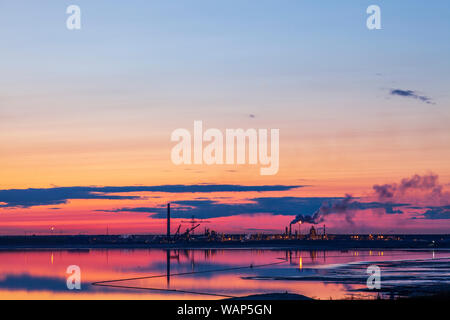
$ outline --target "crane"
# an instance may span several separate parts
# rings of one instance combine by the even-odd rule
[[[181,223],[189,223],[191,224],[191,228],[189,232],[193,231],[195,229],[202,223],[210,223],[211,221],[200,219],[195,219],[195,216],[191,216],[193,217],[189,220],[182,220]],[[189,230],[188,228],[187,230]],[[196,225],[197,224],[199,225]]]
[[[184,235],[188,235],[192,232],[198,227],[201,225],[199,224],[196,225],[191,228],[192,229],[187,228],[184,234]]]
[[[196,225],[189,229],[190,228],[187,228],[183,235],[183,238],[184,236],[187,240],[190,236],[191,232],[193,232],[196,228],[200,226],[200,224],[198,224]]]
[[[174,235],[174,240],[177,240],[180,234],[181,224],[180,224],[177,229],[176,233]]]

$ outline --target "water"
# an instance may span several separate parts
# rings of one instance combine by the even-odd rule
[[[97,250],[28,250],[0,251],[0,299],[219,299],[266,293],[295,293],[318,299],[373,299],[379,294],[366,289],[367,266],[375,264],[382,269],[382,289],[401,295],[421,288],[427,292],[450,285],[450,251],[413,250],[372,250],[320,251],[235,249],[193,250],[127,249],[101,249]],[[66,284],[68,265],[80,266],[82,287],[80,291],[68,290]]]

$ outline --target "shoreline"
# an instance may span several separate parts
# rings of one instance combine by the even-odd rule
[[[317,251],[336,251],[359,250],[428,250],[445,251],[450,250],[450,246],[446,246],[432,247],[424,245],[416,245],[414,246],[406,244],[401,245],[397,244],[390,244],[385,246],[378,244],[370,244],[358,245],[353,243],[334,245],[329,244],[325,245],[313,244],[304,245],[296,244],[254,244],[247,243],[239,244],[199,244],[188,243],[184,244],[154,244],[150,245],[136,244],[123,244],[119,245],[107,244],[67,244],[63,245],[59,244],[13,245],[0,245],[0,251],[33,250],[67,250],[71,251],[98,250],[143,250],[147,249],[164,250],[294,250]]]
[[[360,235],[356,240],[354,235],[333,235],[331,239],[279,239],[221,240],[206,240],[200,236],[187,240],[178,241],[168,240],[161,236],[143,235],[120,236],[116,235],[88,235],[66,236],[56,235],[54,236],[0,236],[0,250],[32,250],[36,249],[49,250],[77,250],[100,249],[182,249],[205,249],[218,250],[223,249],[236,250],[240,249],[271,250],[358,250],[362,249],[373,250],[404,249],[427,249],[431,250],[450,249],[450,235],[399,235],[370,240]]]

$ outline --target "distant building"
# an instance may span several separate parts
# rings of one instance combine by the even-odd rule
[[[311,225],[311,228],[309,234],[309,238],[312,240],[318,239],[318,235],[316,230],[313,225],[312,227]]]

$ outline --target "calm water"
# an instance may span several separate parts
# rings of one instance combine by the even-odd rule
[[[107,249],[109,250],[58,250],[0,251],[0,299],[7,299],[155,299],[217,299],[254,294],[281,292],[297,293],[320,299],[359,298],[373,298],[377,295],[372,292],[365,292],[367,276],[366,271],[367,266],[373,264],[380,266],[382,273],[382,286],[391,288],[409,286],[433,287],[441,285],[450,285],[450,251],[410,251],[400,250],[386,251],[374,250],[322,251],[248,250],[173,250],[169,251],[154,249],[140,250]],[[66,281],[67,277],[66,270],[69,265],[78,265],[81,269],[82,290],[78,291],[67,290]],[[92,285],[100,281],[101,285]]]

